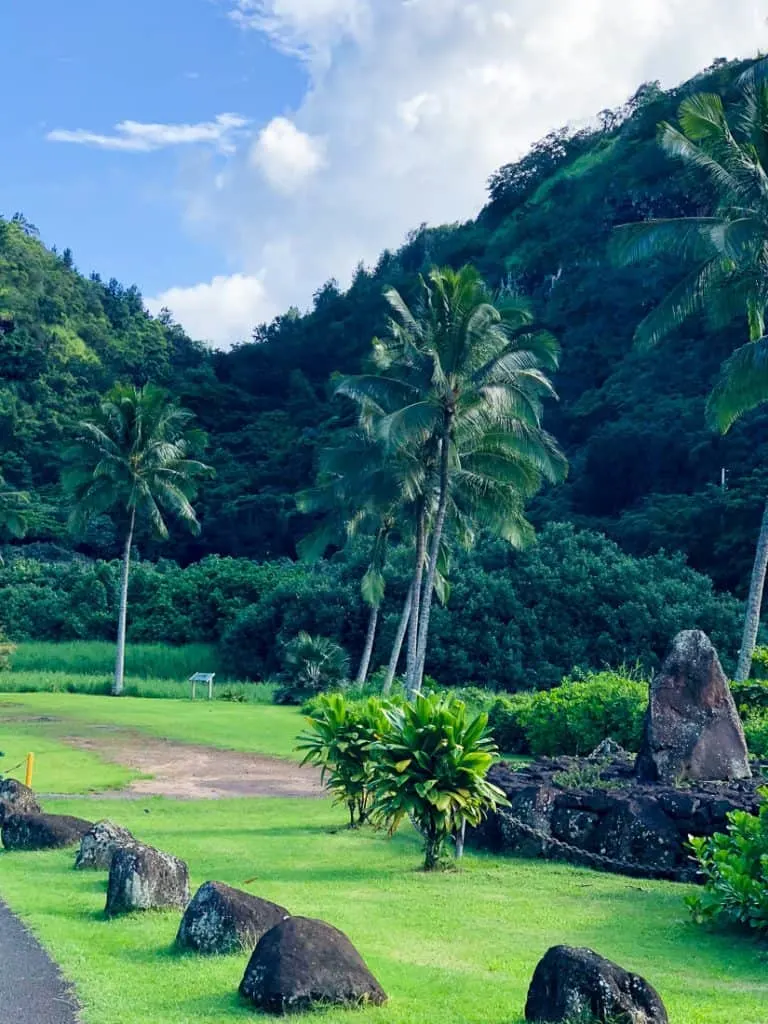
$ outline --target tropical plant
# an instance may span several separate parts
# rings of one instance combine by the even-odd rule
[[[310,728],[299,735],[298,751],[304,754],[302,764],[311,763],[321,767],[323,781],[335,797],[335,803],[344,803],[348,807],[351,828],[362,825],[367,819],[374,776],[374,764],[370,755],[373,744],[384,739],[391,727],[384,705],[375,697],[363,702],[352,702],[340,694],[321,695],[314,704],[313,711],[307,720]]]
[[[4,533],[13,538],[20,538],[24,536],[27,530],[27,519],[30,502],[29,495],[25,492],[16,490],[7,486],[0,473],[0,534]]]
[[[124,540],[113,694],[118,695],[123,692],[128,588],[132,546],[137,525],[147,525],[158,539],[165,539],[169,536],[168,514],[183,523],[194,533],[199,532],[199,523],[191,503],[198,479],[211,473],[209,466],[189,456],[204,443],[202,433],[191,426],[192,414],[176,405],[162,388],[148,384],[140,388],[128,385],[117,385],[106,395],[92,419],[80,422],[76,440],[66,453],[63,484],[74,505],[70,523],[76,531],[92,517],[107,515],[124,531]]]
[[[345,651],[339,644],[329,638],[311,635],[302,630],[296,637],[285,645],[282,655],[283,668],[281,675],[282,684],[275,693],[275,702],[283,704],[301,704],[311,696],[346,684],[349,673],[349,660]]]
[[[704,313],[718,325],[727,326],[737,313],[746,317],[746,341],[725,361],[708,401],[709,420],[725,434],[738,418],[768,399],[768,339],[765,332],[768,303],[768,80],[754,72],[744,77],[740,107],[730,120],[720,95],[699,93],[684,100],[679,109],[679,128],[665,122],[659,126],[659,141],[666,152],[707,177],[717,197],[712,215],[647,221],[618,227],[614,248],[621,262],[635,263],[656,255],[675,255],[693,263],[693,268],[637,328],[638,344],[652,346],[693,315]],[[768,506],[766,502],[752,573],[736,680],[748,679],[758,631],[768,558]]]
[[[385,293],[392,313],[387,338],[374,340],[374,358],[379,373],[343,378],[336,390],[358,402],[362,421],[393,453],[407,450],[422,468],[415,489],[416,528],[415,561],[410,602],[408,688],[412,695],[420,691],[424,670],[433,595],[439,570],[447,521],[452,517],[456,531],[467,539],[478,525],[488,527],[518,546],[531,541],[534,532],[524,516],[524,503],[546,479],[556,483],[564,477],[567,465],[553,438],[541,429],[542,401],[555,394],[545,372],[556,369],[559,349],[553,337],[535,324],[528,304],[514,295],[492,296],[475,269],[467,266],[460,270],[434,269],[422,283],[421,299],[413,312],[394,288]]]
[[[486,776],[497,755],[497,750],[487,731],[487,715],[481,714],[469,720],[464,702],[439,696],[418,694],[413,703],[387,711],[392,727],[391,733],[372,747],[375,766],[371,820],[386,826],[392,835],[407,816],[424,836],[425,852],[424,869],[435,870],[439,865],[446,841],[452,836],[456,842],[458,856],[462,854],[465,825],[478,825],[489,811],[507,802],[502,791],[487,780]]]
[[[757,816],[739,810],[730,814],[727,833],[717,833],[711,837],[691,838],[691,847],[697,859],[705,881],[703,893],[687,897],[686,902],[697,922],[711,922],[744,927],[760,932],[768,932],[768,790],[762,790],[763,802]]]

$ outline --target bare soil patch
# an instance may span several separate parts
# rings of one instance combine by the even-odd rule
[[[283,759],[181,743],[118,730],[110,730],[107,736],[103,730],[101,735],[61,736],[62,741],[151,777],[133,781],[121,793],[139,796],[160,796],[187,799],[208,799],[263,796],[280,797],[318,797],[324,794],[318,770]]]

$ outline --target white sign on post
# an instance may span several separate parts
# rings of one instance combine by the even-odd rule
[[[207,684],[208,688],[208,700],[213,700],[213,690],[215,677],[215,673],[196,673],[191,676],[189,680],[192,684],[192,689],[191,696],[194,701],[196,697],[196,685],[198,682]]]

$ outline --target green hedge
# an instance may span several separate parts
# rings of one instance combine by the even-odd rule
[[[648,684],[610,671],[589,674],[582,680],[566,679],[560,687],[549,691],[498,698],[491,709],[489,720],[496,741],[503,752],[549,756],[589,754],[604,739],[611,738],[629,750],[637,750],[641,739],[643,718],[648,702]]]

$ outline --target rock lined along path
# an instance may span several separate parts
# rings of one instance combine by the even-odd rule
[[[55,965],[37,942],[0,900],[0,1024],[78,1024],[78,1010],[75,1000]]]

